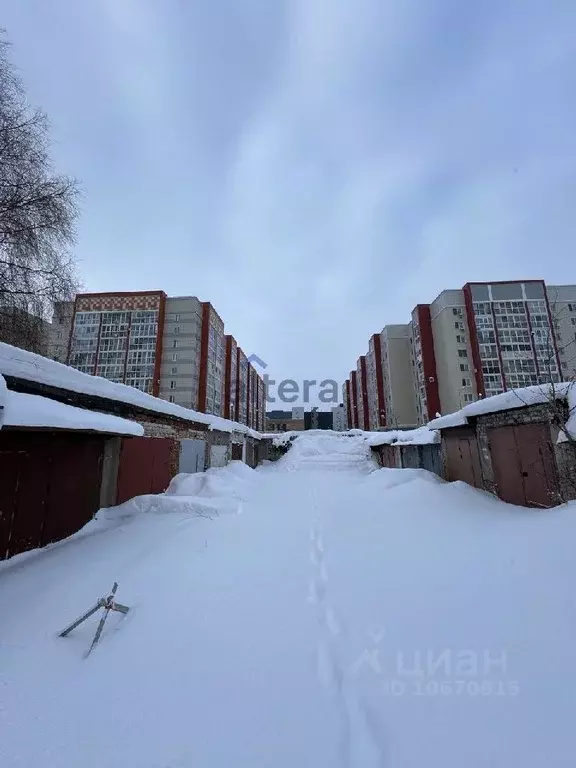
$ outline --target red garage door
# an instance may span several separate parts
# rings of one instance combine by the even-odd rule
[[[62,539],[77,531],[93,517],[99,506],[103,454],[105,437],[72,433],[10,431],[5,429],[0,432],[0,560]]]
[[[117,492],[117,504],[122,503],[137,495],[161,493],[166,490],[172,478],[178,471],[178,441],[170,438],[135,437],[123,438],[119,466]]]

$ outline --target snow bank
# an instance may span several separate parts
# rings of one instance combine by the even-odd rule
[[[70,391],[114,400],[147,410],[206,425],[211,429],[228,432],[236,431],[259,439],[261,434],[244,425],[219,417],[194,411],[158,398],[126,385],[81,372],[71,367],[28,351],[0,342],[0,374],[7,375],[56,387]]]
[[[344,472],[349,471],[367,473],[374,471],[377,466],[370,454],[370,450],[363,440],[351,439],[345,433],[325,430],[320,430],[313,432],[299,432],[292,442],[290,449],[275,463],[274,468],[280,471],[325,471]]]
[[[440,437],[438,432],[427,427],[429,426],[424,426],[419,428],[411,430],[392,430],[384,432],[364,432],[363,434],[368,445],[372,447],[389,444],[400,443],[417,445],[432,444],[440,442]]]
[[[248,498],[250,487],[255,479],[255,471],[241,462],[234,461],[221,468],[211,468],[204,472],[191,474],[181,473],[174,477],[165,493],[138,496],[119,505],[100,509],[93,520],[73,536],[82,536],[114,527],[142,514],[152,514],[161,515],[178,513],[188,516],[210,517],[225,513],[237,513],[239,508],[238,502],[243,502]]]
[[[164,495],[180,497],[219,497],[228,496],[235,499],[244,500],[248,488],[254,479],[254,470],[239,461],[234,461],[221,468],[210,468],[204,472],[190,474],[182,473],[174,476]]]
[[[112,434],[141,436],[145,433],[142,426],[135,422],[115,416],[91,411],[68,405],[42,397],[7,390],[4,394],[4,408],[3,427],[28,427],[95,431]]]
[[[567,435],[562,432],[558,441],[567,441],[569,436],[576,440],[576,382],[571,381],[552,385],[544,384],[515,389],[473,402],[468,404],[458,411],[435,419],[429,422],[427,426],[431,429],[441,429],[468,424],[467,418],[549,402],[553,398],[566,401],[570,414],[566,426]]]
[[[384,467],[377,470],[368,475],[365,480],[370,486],[381,491],[384,491],[397,486],[415,482],[420,483],[444,484],[446,482],[434,474],[424,469],[409,468],[401,469],[388,468]]]

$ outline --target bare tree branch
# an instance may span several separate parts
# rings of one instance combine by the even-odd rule
[[[28,105],[23,84],[8,58],[8,44],[0,29],[0,340],[40,352],[41,338],[45,333],[45,321],[51,316],[54,302],[71,299],[76,292],[77,282],[75,262],[71,252],[75,239],[75,223],[78,212],[78,186],[76,181],[55,172],[50,157],[49,121],[44,113]]]

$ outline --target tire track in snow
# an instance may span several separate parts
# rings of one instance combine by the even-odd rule
[[[337,639],[342,633],[341,621],[327,599],[328,593],[329,576],[325,561],[325,551],[321,521],[319,517],[315,489],[311,489],[310,496],[314,515],[309,535],[310,541],[309,559],[313,567],[313,575],[309,585],[308,602],[316,606],[320,633],[317,643],[318,680],[336,699],[340,724],[338,736],[338,749],[339,761],[342,768],[384,768],[388,765],[387,748],[377,716],[368,705],[361,701],[346,674],[338,655]]]

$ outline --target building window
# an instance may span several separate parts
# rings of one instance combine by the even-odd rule
[[[568,310],[571,311],[576,311],[576,305],[574,304],[568,304]]]
[[[180,320],[180,315],[178,314],[174,314],[172,318],[173,321],[175,322],[179,322]]]
[[[561,366],[563,370],[567,370],[568,366],[567,362],[566,361],[562,361],[561,364]]]
[[[462,385],[463,387],[467,387],[471,386],[471,380],[468,378],[462,378]]]
[[[174,403],[174,395],[169,395],[169,402]]]
[[[180,332],[180,326],[174,326],[173,331],[174,334],[179,334]]]
[[[174,339],[173,342],[173,348],[177,348],[178,346],[178,340]]]
[[[461,363],[460,366],[460,371],[464,372],[469,371],[469,367],[467,363]]]
[[[171,380],[170,383],[170,389],[175,389],[175,387],[176,385],[174,380]]]
[[[178,353],[173,353],[172,356],[172,360],[173,362],[178,360]]]
[[[466,343],[466,337],[462,335],[457,335],[456,337],[457,343]]]
[[[175,366],[174,365],[171,369],[171,373],[173,374],[177,374],[178,372],[178,368]]]
[[[466,358],[468,357],[467,350],[463,349],[459,349],[458,352],[458,356],[462,358]]]
[[[570,317],[571,323],[572,325],[576,325],[576,317],[572,317],[571,319]]]
[[[470,393],[464,393],[463,396],[463,400],[465,403],[469,403],[473,401],[473,395]]]

